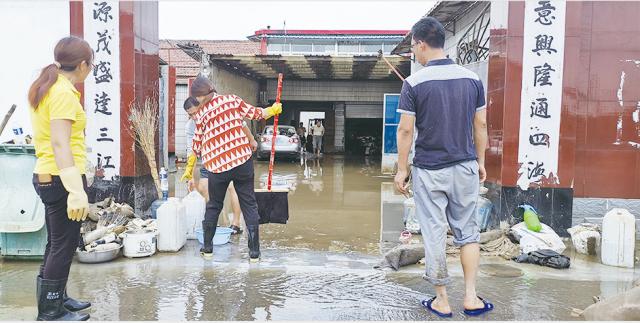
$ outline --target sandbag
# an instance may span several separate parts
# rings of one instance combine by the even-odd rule
[[[600,248],[600,244],[601,236],[599,232],[599,226],[595,224],[583,223],[567,229],[568,232],[571,236],[572,242],[577,252],[582,254],[586,254],[595,255]]]
[[[586,308],[583,313],[584,319],[588,321],[610,320],[621,321],[635,321],[640,320],[640,287],[636,286],[625,292],[607,299],[598,302]]]
[[[401,267],[415,264],[425,256],[424,244],[420,243],[421,244],[414,244],[400,245],[395,247],[389,251],[384,255],[384,259],[378,264],[373,269],[378,269],[391,268],[397,271]]]
[[[522,222],[515,225],[511,228],[511,232],[515,238],[519,241],[522,253],[525,254],[538,250],[549,249],[561,254],[566,248],[565,244],[559,236],[555,232],[555,231],[545,224],[541,223],[542,228],[540,232],[534,232],[528,229],[525,223]]]

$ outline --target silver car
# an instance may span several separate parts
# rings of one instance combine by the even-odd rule
[[[276,157],[280,157],[284,156],[298,160],[301,158],[301,143],[294,126],[278,126],[278,133],[276,136],[276,143],[275,147]],[[257,156],[258,160],[265,160],[269,159],[272,146],[273,132],[273,126],[267,126],[259,137],[258,142]]]

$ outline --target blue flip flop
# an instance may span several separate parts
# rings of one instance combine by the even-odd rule
[[[452,317],[452,313],[443,313],[436,310],[431,307],[433,306],[431,306],[433,302],[436,298],[436,296],[435,296],[430,299],[426,300],[424,300],[420,303],[431,312],[442,318],[450,318]]]
[[[494,309],[494,305],[480,297],[478,297],[484,304],[484,308],[472,309],[473,310],[464,309],[464,313],[467,315],[472,316],[478,316],[488,312]]]

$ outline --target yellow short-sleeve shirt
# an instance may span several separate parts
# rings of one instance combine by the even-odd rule
[[[64,76],[59,74],[57,80],[43,98],[36,109],[31,108],[31,118],[34,135],[33,140],[37,158],[34,174],[46,174],[59,175],[59,170],[55,161],[51,140],[51,131],[50,124],[51,120],[57,120],[61,119],[73,121],[71,130],[70,145],[76,167],[84,174],[86,170],[86,151],[84,130],[86,125],[86,114],[80,102],[81,95],[72,83]]]

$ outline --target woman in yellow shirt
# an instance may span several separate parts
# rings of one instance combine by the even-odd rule
[[[60,40],[54,50],[55,61],[43,69],[40,75],[31,86],[28,94],[37,160],[34,172],[33,181],[35,189],[45,206],[45,216],[48,235],[44,259],[37,281],[38,320],[89,320],[89,314],[75,312],[90,307],[90,303],[77,301],[66,296],[66,285],[72,260],[80,239],[80,224],[86,218],[89,206],[86,191],[85,165],[86,161],[86,151],[84,139],[84,131],[86,123],[86,115],[80,101],[80,94],[73,84],[84,82],[93,67],[93,52],[88,43],[82,39],[75,37],[67,37]]]

